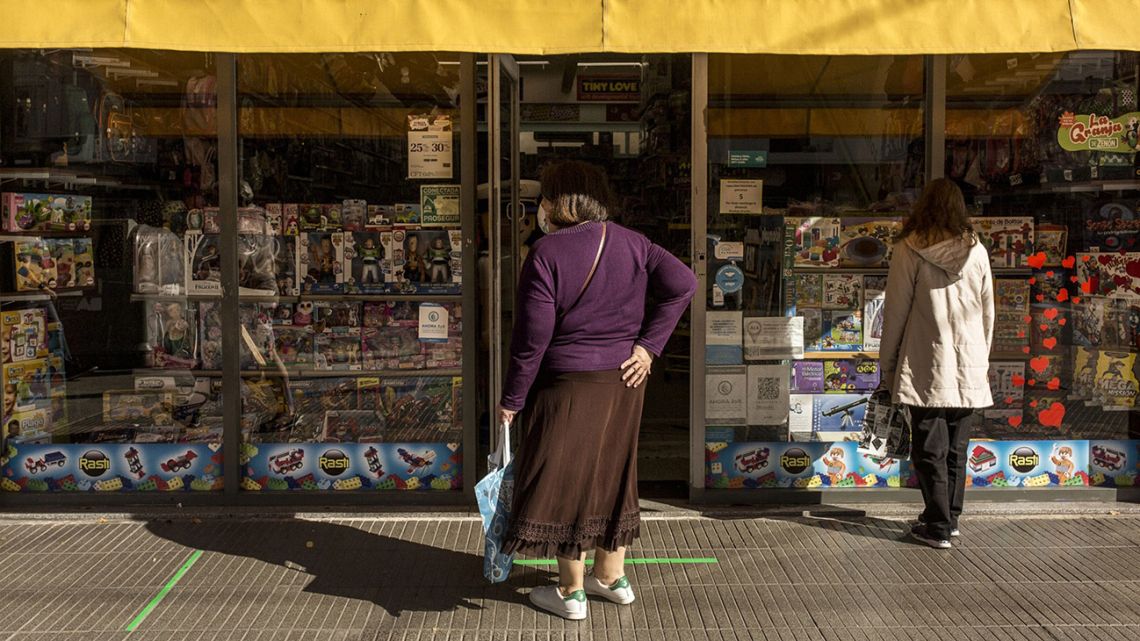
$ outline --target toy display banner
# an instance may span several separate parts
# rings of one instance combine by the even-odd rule
[[[3,476],[0,480],[0,489],[11,492],[32,491],[74,492],[85,491],[120,492],[131,491],[217,491],[222,489],[222,453],[219,444],[53,444],[39,445],[11,444],[0,462]]]
[[[455,443],[261,443],[244,445],[242,453],[243,476],[242,488],[249,491],[270,490],[450,490],[462,488],[460,445]]]
[[[1140,476],[1140,440],[1092,440],[1089,445],[1089,476],[1091,485],[1106,487],[1135,487]]]
[[[740,443],[710,442],[706,445],[706,486],[710,488],[805,488],[812,489],[832,487],[900,487],[903,464],[895,459],[875,457],[859,451],[855,442],[838,442],[834,443],[812,442],[807,443],[763,442]]]
[[[1059,119],[1058,142],[1065,151],[1105,151],[1119,153],[1135,153],[1140,150],[1140,112],[1126,113],[1115,118],[1097,114],[1076,114],[1066,111]]]
[[[981,488],[990,487],[1012,487],[1033,488],[1067,486],[1087,486],[1089,482],[1089,441],[971,441],[966,453],[967,487]]]
[[[877,457],[859,449],[856,442],[759,442],[737,443],[711,441],[706,443],[706,487],[719,489],[738,488],[781,488],[822,489],[836,487],[917,487],[916,479],[911,472],[910,462]],[[1076,441],[971,441],[967,450],[967,487],[979,488],[1000,487],[1032,488],[1093,485],[1127,487],[1135,485],[1140,474],[1140,441]]]

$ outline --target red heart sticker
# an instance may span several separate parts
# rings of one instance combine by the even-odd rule
[[[1051,337],[1043,340],[1042,345],[1047,349],[1052,350],[1056,347],[1057,343],[1057,338]]]
[[[1080,297],[1073,297],[1072,299],[1072,303],[1076,305],[1078,305],[1082,302]]]
[[[1036,385],[1037,382],[1036,379],[1030,379],[1029,378],[1028,383],[1031,387]]]
[[[1044,295],[1042,294],[1036,294],[1035,298],[1037,302],[1043,302],[1044,300]]]
[[[1055,274],[1052,270],[1046,272],[1046,276],[1049,278],[1053,278]]]
[[[1031,323],[1033,318],[1029,315],[1027,315],[1023,317],[1023,321],[1027,324]]]
[[[1039,327],[1042,332],[1044,332],[1048,331],[1048,327],[1046,324],[1043,324],[1039,325]]]
[[[1008,417],[1008,423],[1013,427],[1019,427],[1022,423],[1023,417],[1019,415],[1016,415]]]
[[[1088,263],[1091,259],[1091,255],[1083,255],[1081,258],[1083,263],[1084,262]]]
[[[1067,319],[1065,318],[1061,318],[1057,321],[1060,326],[1065,326],[1067,323]]]
[[[1036,400],[1029,402],[1029,406],[1034,409],[1038,407],[1038,403]]]
[[[1068,290],[1062,289],[1057,294],[1056,298],[1058,302],[1064,302],[1069,299],[1069,295]]]
[[[1047,383],[1047,389],[1055,391],[1060,389],[1060,378],[1055,377]]]
[[[1048,367],[1050,363],[1050,359],[1044,356],[1041,356],[1030,359],[1029,364],[1031,369],[1035,372],[1039,374],[1043,373]]]
[[[1029,266],[1035,269],[1039,269],[1044,266],[1047,257],[1044,252],[1039,252],[1028,257],[1027,262]]]
[[[1080,288],[1083,293],[1088,294],[1092,293],[1092,281],[1085,281],[1080,283]]]
[[[1018,375],[1013,375],[1011,380],[1012,384],[1016,387],[1022,387],[1025,382],[1025,377]]]
[[[1037,281],[1036,282],[1036,278],[1032,277],[1028,279],[1028,281],[1030,285],[1035,285]]]
[[[1080,280],[1079,279],[1078,277],[1074,275],[1075,276],[1070,276],[1070,282],[1075,283],[1076,283]]]
[[[1028,354],[1030,353],[1030,349],[1028,346],[1024,346],[1021,350],[1023,353]],[[1025,333],[1021,332],[1019,334],[1019,338],[1023,338]]]
[[[1064,419],[1066,411],[1064,405],[1058,402],[1053,402],[1049,409],[1043,411],[1038,414],[1038,419],[1041,424],[1045,426],[1060,428]]]
[[[1062,266],[1066,268],[1066,269],[1070,269],[1074,267],[1075,263],[1075,257],[1069,256],[1062,260]]]
[[[1011,397],[1005,397],[1004,401],[1006,405],[1012,405],[1014,401],[1015,400]]]
[[[1047,308],[1043,313],[1044,317],[1049,320],[1052,320],[1056,318],[1058,314],[1058,308]]]

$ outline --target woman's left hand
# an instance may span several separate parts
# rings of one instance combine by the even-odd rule
[[[633,348],[631,356],[628,360],[623,363],[621,367],[623,371],[622,380],[626,382],[627,387],[631,387],[636,388],[646,381],[651,372],[652,356],[647,350],[639,345]]]
[[[517,410],[511,410],[498,406],[496,410],[499,425],[506,424],[511,424],[517,414]]]

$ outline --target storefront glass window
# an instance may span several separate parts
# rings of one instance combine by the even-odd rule
[[[459,146],[459,59],[458,55],[378,53],[322,55],[252,55],[239,57],[239,111],[242,206],[238,218],[242,356],[242,488],[249,490],[459,490],[463,399],[462,359],[463,288]],[[209,261],[212,230],[206,227],[190,253],[195,265]],[[201,316],[208,347],[223,331],[211,308]],[[204,275],[203,288],[217,287],[208,269],[195,269],[190,276]]]
[[[707,280],[702,304],[706,306],[705,361],[706,487],[719,488],[899,487],[900,463],[861,455],[855,447],[869,393],[878,385],[878,322],[892,240],[924,180],[923,125],[924,61],[918,56],[855,57],[710,55],[709,59]]]
[[[972,443],[969,464],[974,485],[1133,485],[1137,471],[1136,437],[1137,353],[1140,346],[1140,175],[1137,169],[1138,136],[1137,67],[1140,59],[1135,53],[1083,52],[1062,54],[950,56],[947,61],[947,93],[945,173],[964,190],[983,242],[990,248],[995,277],[997,321],[991,379],[996,406],[984,412],[984,425],[977,436],[998,441]]]
[[[222,486],[222,410],[218,379],[198,371],[203,356],[199,306],[189,294],[184,243],[196,213],[217,205],[216,71],[214,55],[138,50],[61,50],[0,52],[0,189],[3,207],[0,237],[0,342],[2,346],[4,470],[0,489],[11,492],[146,491],[220,490]]]

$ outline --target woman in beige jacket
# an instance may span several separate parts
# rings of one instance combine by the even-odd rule
[[[951,180],[939,179],[928,184],[895,244],[888,277],[880,355],[883,387],[891,391],[893,401],[909,407],[913,441],[912,459],[926,507],[910,536],[934,548],[950,549],[950,538],[958,535],[958,521],[964,499],[966,452],[977,409],[993,405],[988,376],[994,319],[993,286],[989,255],[971,227],[961,191]]]

